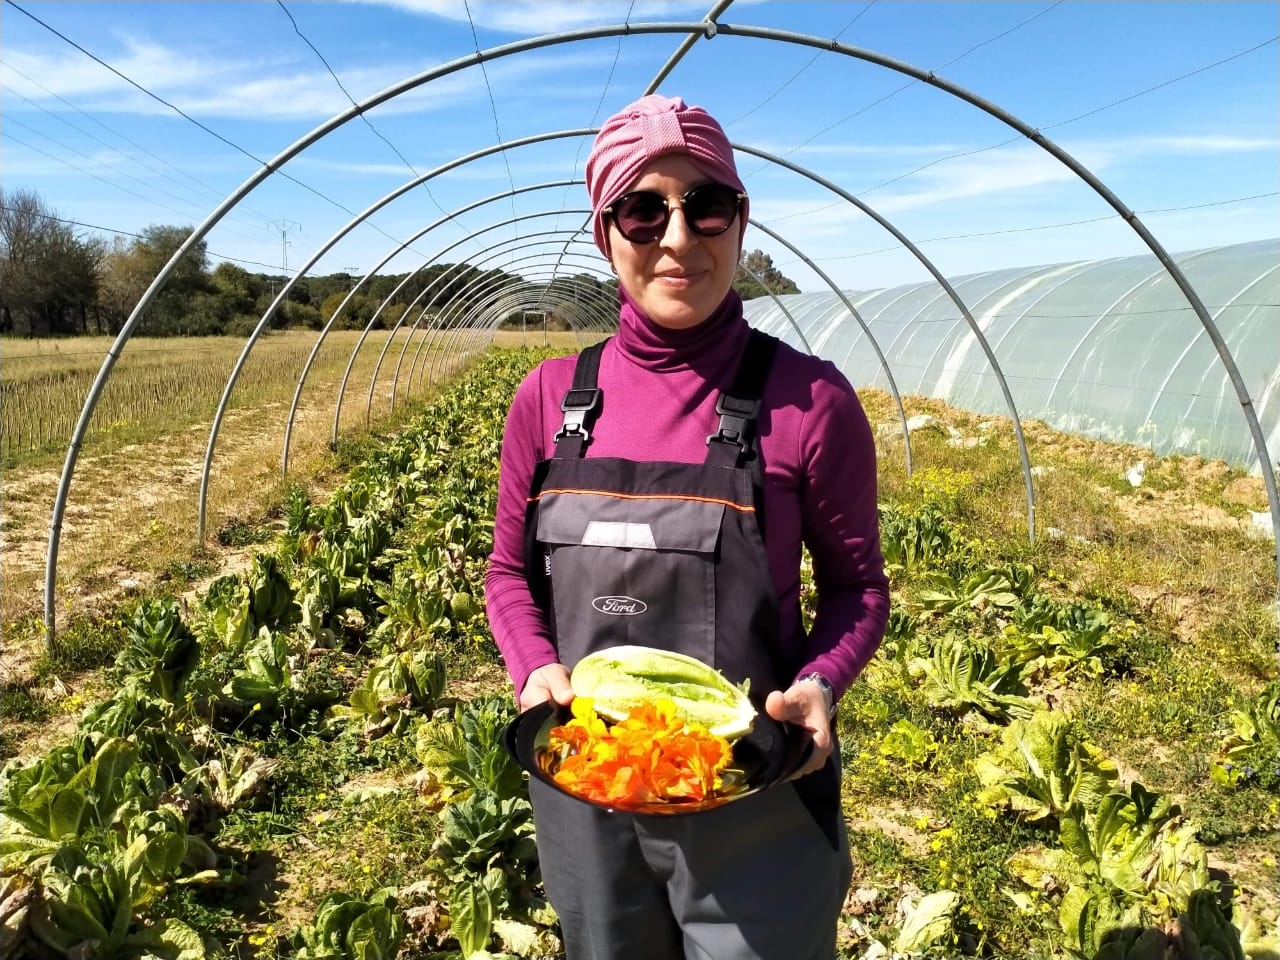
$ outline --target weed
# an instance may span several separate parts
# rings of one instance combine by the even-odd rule
[[[51,716],[53,712],[47,700],[34,694],[28,686],[6,686],[0,690],[0,719],[11,722],[39,722]]]
[[[230,955],[237,957],[245,936],[243,912],[226,889],[217,887],[176,885],[169,888],[154,908],[156,915],[175,919],[187,924],[207,940],[211,939],[229,949]]]
[[[76,617],[60,628],[56,635],[56,650],[41,660],[36,672],[41,679],[67,672],[75,672],[106,666],[113,663],[124,642],[124,611],[118,610],[102,619],[89,616]]]
[[[192,558],[174,560],[168,563],[158,578],[164,581],[171,581],[181,584],[188,584],[205,579],[218,571],[218,565],[215,559],[205,551],[198,551]]]
[[[276,535],[272,527],[266,524],[254,524],[233,517],[217,530],[216,538],[219,544],[225,547],[240,547],[269,542]]]

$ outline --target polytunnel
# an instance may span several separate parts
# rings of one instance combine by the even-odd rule
[[[1017,397],[1019,413],[1067,432],[1150,447],[1154,451],[1216,458],[1261,474],[1263,465],[1218,356],[1168,275],[1151,257],[1138,256],[982,272],[952,280],[981,324]],[[815,352],[835,362],[854,385],[890,390],[885,370],[894,370],[903,393],[932,397],[963,409],[992,414],[1005,413],[1003,400],[967,329],[937,285],[927,282],[847,294],[886,353],[884,366],[866,348],[866,337],[837,296],[822,292],[781,297]],[[1280,240],[1264,240],[1173,255],[1185,275],[1212,307],[1212,316],[1251,390],[1268,451],[1280,448]],[[753,324],[784,339],[796,339],[778,305],[755,299],[744,308]]]
[[[1081,159],[992,96],[945,78],[936,70],[842,39],[839,32],[807,33],[788,28],[787,5],[741,5],[725,23],[732,2],[721,0],[698,19],[665,22],[629,20],[551,33],[461,52],[350,104],[269,158],[255,157],[252,172],[201,221],[147,288],[107,353],[69,441],[50,521],[45,578],[45,624],[52,643],[60,537],[76,466],[96,404],[120,355],[185,255],[269,186],[283,182],[305,188],[306,161],[329,140],[365,125],[390,145],[374,125],[400,102],[428,95],[465,75],[483,75],[497,141],[458,143],[450,158],[425,172],[406,160],[409,177],[391,190],[367,188],[356,211],[347,205],[330,238],[314,247],[257,321],[215,410],[201,469],[197,539],[204,539],[207,488],[217,481],[218,433],[240,370],[296,284],[376,217],[404,209],[408,222],[382,244],[382,251],[325,326],[297,380],[292,406],[281,432],[281,468],[288,469],[290,432],[315,354],[349,302],[373,275],[420,272],[437,263],[471,268],[459,295],[442,309],[420,302],[382,320],[390,329],[368,388],[389,387],[391,400],[431,384],[453,368],[439,360],[444,350],[461,358],[485,346],[507,317],[572,302],[568,317],[580,344],[609,332],[611,303],[596,297],[575,298],[554,284],[580,274],[607,277],[607,265],[588,242],[590,221],[577,179],[516,178],[526,155],[546,168],[548,144],[566,144],[576,155],[556,154],[557,175],[575,174],[601,118],[642,93],[661,92],[711,104],[734,78],[778,87],[779,78],[756,68],[761,61],[816,64],[839,90],[860,91],[871,77],[891,80],[886,94],[831,101],[828,108],[840,124],[907,90],[945,102],[958,124],[972,123],[997,142],[974,153],[1017,144],[1068,181],[1144,254],[1094,262],[1087,258],[1055,266],[958,273],[899,223],[898,204],[879,204],[857,168],[800,152],[813,135],[752,124],[748,139],[729,131],[747,179],[761,177],[753,224],[814,271],[808,294],[764,297],[749,304],[748,317],[759,326],[836,363],[857,384],[881,386],[895,397],[906,436],[901,394],[924,393],[963,407],[999,412],[1012,420],[1026,492],[1028,537],[1036,535],[1035,489],[1020,418],[1034,416],[1064,429],[1131,438],[1163,450],[1186,449],[1253,465],[1266,484],[1273,527],[1280,529],[1273,465],[1278,413],[1275,323],[1277,244],[1271,241],[1173,256],[1139,215]],[[523,58],[541,62],[604,50],[645,63],[648,80],[625,87],[601,76],[599,100],[579,103],[574,123],[556,124],[527,109],[503,131],[489,73]],[[923,282],[850,294],[823,271],[822,234],[806,237],[795,207],[764,217],[769,189],[803,181],[810,212],[859,223],[903,255]],[[447,210],[430,190],[488,157],[502,162],[504,190]],[[716,83],[680,85],[680,67],[702,57],[718,68]],[[331,398],[333,441],[341,433],[345,375]],[[390,300],[387,296],[352,351],[347,373]],[[948,65],[1040,17],[1043,11],[968,49]],[[436,209],[405,206],[427,195]],[[953,151],[918,170],[966,153]]]

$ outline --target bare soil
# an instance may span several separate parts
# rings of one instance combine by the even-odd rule
[[[292,431],[289,475],[281,474],[280,459],[288,404],[278,403],[254,410],[231,410],[224,418],[211,470],[204,542],[197,537],[199,492],[210,421],[105,454],[86,449],[77,462],[62,523],[55,595],[56,623],[62,625],[77,616],[102,613],[126,594],[174,579],[188,584],[192,592],[214,577],[246,568],[261,545],[222,546],[216,533],[231,521],[248,524],[270,523],[290,484],[298,482],[319,498],[340,480],[335,455],[327,448],[333,410],[316,405],[300,407]],[[48,532],[62,467],[8,469],[0,478],[0,684],[19,683],[42,653],[29,622],[42,616]],[[346,424],[363,415],[363,400],[359,411],[343,412]],[[190,569],[213,571],[192,581]]]

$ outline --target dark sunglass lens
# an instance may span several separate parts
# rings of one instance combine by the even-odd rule
[[[694,189],[687,194],[684,201],[684,209],[691,227],[697,232],[709,235],[714,235],[724,232],[734,221],[738,208],[737,192],[731,188],[717,184],[709,184]]]
[[[624,237],[635,242],[649,242],[661,235],[667,220],[667,208],[663,197],[655,192],[641,191],[624,196],[615,204],[614,213],[615,223]]]

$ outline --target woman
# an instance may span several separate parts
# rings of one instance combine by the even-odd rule
[[[731,285],[741,254],[749,204],[722,127],[703,109],[648,95],[607,120],[585,167],[596,241],[620,280],[619,332],[600,348],[546,362],[530,374],[514,397],[503,442],[494,548],[486,588],[491,625],[523,710],[548,700],[571,703],[570,669],[590,651],[630,642],[694,655],[766,697],[768,715],[807,728],[815,742],[811,760],[796,779],[720,808],[688,817],[634,817],[608,813],[531,782],[542,877],[561,922],[569,960],[746,960],[829,960],[851,869],[840,805],[833,719],[836,703],[879,646],[888,612],[888,592],[878,540],[874,448],[866,418],[849,384],[832,365],[751,332]],[[799,602],[801,543],[811,550],[819,603],[810,634],[802,629]]]

